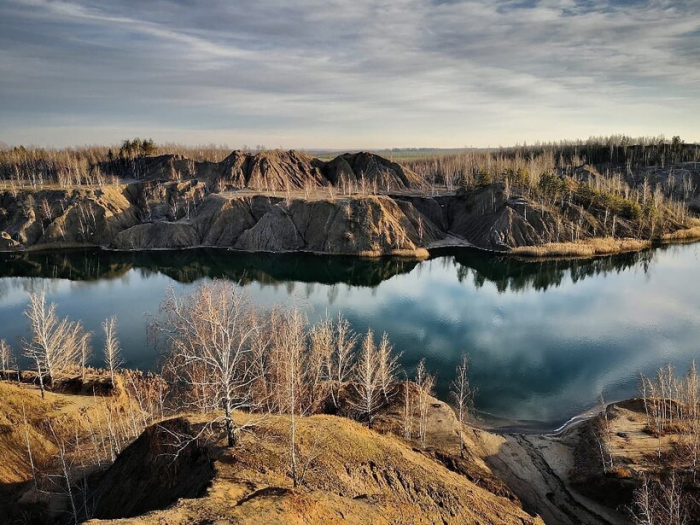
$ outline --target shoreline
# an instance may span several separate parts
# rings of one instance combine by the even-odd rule
[[[682,229],[655,239],[646,240],[631,238],[614,239],[608,237],[587,239],[582,241],[567,243],[552,243],[536,246],[525,246],[512,249],[506,253],[526,259],[583,258],[591,258],[601,256],[638,252],[650,248],[674,244],[688,244],[700,241],[700,226],[694,226],[689,228]]]
[[[543,424],[543,428],[538,428],[534,426],[527,426],[527,421],[517,420],[508,420],[504,418],[497,418],[490,414],[488,415],[494,417],[494,422],[500,422],[504,424],[483,424],[478,420],[468,423],[473,427],[486,432],[499,435],[512,435],[516,434],[521,435],[545,437],[558,437],[562,435],[595,417],[604,409],[600,404],[595,404],[590,408],[571,417],[562,424],[555,428],[551,429]],[[626,400],[626,399],[606,403],[606,407]]]
[[[568,243],[551,243],[534,246],[522,246],[501,251],[479,247],[453,235],[448,235],[446,238],[415,250],[393,250],[389,252],[369,251],[345,252],[328,252],[309,250],[246,250],[229,247],[202,245],[168,248],[130,249],[112,248],[108,246],[88,243],[44,243],[10,249],[0,248],[0,254],[18,254],[38,252],[91,249],[104,251],[129,253],[134,252],[160,252],[205,249],[212,249],[247,254],[255,254],[259,253],[287,255],[294,254],[308,254],[320,256],[329,256],[354,257],[370,259],[389,258],[399,258],[422,261],[444,250],[463,249],[472,249],[488,253],[508,256],[527,261],[562,259],[592,259],[598,257],[637,252],[667,245],[700,243],[700,226],[694,226],[690,228],[682,229],[653,240],[645,240],[630,238],[617,239],[609,238],[595,238]]]

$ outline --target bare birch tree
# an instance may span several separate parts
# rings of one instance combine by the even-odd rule
[[[428,373],[425,364],[425,359],[421,359],[417,368],[415,381],[418,387],[419,430],[419,438],[421,442],[421,446],[425,447],[427,432],[428,413],[430,405],[431,395],[432,397],[435,382],[435,378],[432,374]]]
[[[662,481],[654,481],[645,475],[641,484],[634,492],[633,507],[631,511],[633,522],[638,525],[684,525],[691,522],[688,510],[687,497],[683,490],[682,482],[674,472]]]
[[[86,372],[87,364],[90,358],[92,353],[92,349],[90,343],[92,333],[88,332],[83,333],[78,342],[80,349],[80,358],[81,374],[82,382],[85,383],[86,376]]]
[[[686,376],[684,393],[686,410],[686,418],[688,422],[686,426],[688,430],[690,441],[689,446],[693,476],[695,482],[698,468],[698,457],[700,449],[700,411],[698,405],[700,402],[700,380],[697,371],[694,359]]]
[[[412,439],[413,427],[415,396],[412,388],[412,384],[407,375],[404,380],[403,391],[403,410],[402,415],[404,430],[404,439]]]
[[[363,341],[361,349],[355,368],[355,385],[357,397],[354,403],[357,410],[368,423],[368,425],[371,429],[375,414],[381,403],[381,390],[382,386],[379,374],[379,365],[378,352],[374,340],[373,332],[369,329]]]
[[[358,335],[353,332],[347,319],[338,314],[338,319],[335,325],[334,333],[333,350],[327,358],[326,365],[326,373],[329,383],[329,387],[331,398],[335,408],[339,408],[340,399],[340,395],[351,379],[353,372],[355,353]]]
[[[657,437],[657,456],[661,459],[662,451],[662,436],[670,433],[678,435],[677,450],[687,463],[688,468],[692,471],[694,481],[697,475],[698,462],[700,451],[700,381],[694,360],[684,377],[677,377],[672,366],[668,365],[660,368],[654,376],[648,378],[640,373],[640,390],[644,403],[647,424],[645,430],[651,434]]]
[[[13,357],[11,348],[4,339],[0,339],[0,372],[5,375],[5,379],[9,380],[10,375],[10,371],[12,367],[13,363]]]
[[[387,404],[395,393],[395,389],[396,377],[400,367],[399,362],[401,354],[394,353],[393,348],[389,341],[388,336],[385,331],[382,336],[377,352],[377,356],[378,364],[377,368],[378,380],[381,385],[382,393]]]
[[[171,287],[160,307],[161,318],[151,325],[152,330],[163,338],[169,352],[168,359],[180,382],[187,389],[204,392],[201,408],[207,411],[222,409],[228,447],[235,446],[240,429],[250,425],[252,420],[240,426],[234,421],[233,411],[239,409],[253,410],[250,386],[256,381],[256,368],[252,363],[253,338],[260,332],[247,297],[237,291],[235,285],[227,281],[215,281],[200,286],[190,294],[183,297],[177,297]],[[222,420],[216,416],[211,424]]]
[[[284,389],[289,404],[290,438],[290,471],[294,487],[298,487],[300,480],[300,471],[297,456],[296,431],[297,417],[304,414],[306,407],[299,402],[300,394],[304,387],[304,353],[306,349],[306,339],[304,331],[305,319],[300,311],[295,309],[289,314],[283,339],[284,343],[282,354],[285,380]]]
[[[73,466],[68,457],[68,453],[65,441],[58,436],[51,422],[47,423],[53,436],[53,440],[57,450],[56,457],[60,471],[60,475],[49,475],[48,478],[60,491],[67,499],[70,505],[72,518],[75,525],[79,523],[78,509],[76,503],[76,496],[73,489]]]
[[[456,368],[456,379],[452,382],[450,393],[456,403],[459,426],[459,447],[460,455],[464,458],[464,445],[463,426],[473,408],[473,400],[474,392],[471,387],[468,379],[469,363],[467,354],[462,354],[460,363]]]
[[[39,491],[38,481],[37,476],[37,471],[34,459],[33,449],[32,449],[30,436],[29,431],[30,426],[27,418],[25,406],[22,399],[22,409],[24,429],[25,443],[26,445],[29,463],[31,468],[33,484],[34,486],[35,494],[38,495]]]
[[[102,324],[105,337],[104,355],[105,365],[109,371],[112,388],[115,388],[115,374],[123,363],[121,355],[121,346],[116,334],[117,319],[115,315],[110,318],[105,320]]]
[[[612,427],[608,413],[608,408],[602,392],[599,397],[599,402],[603,409],[595,421],[594,430],[597,441],[599,446],[599,450],[601,457],[603,472],[607,474],[609,467],[611,470],[614,466],[614,461],[613,454],[611,450],[612,435],[613,435]]]
[[[305,399],[304,403],[309,411],[316,411],[320,409],[327,399],[329,390],[329,383],[327,375],[327,364],[334,351],[334,329],[332,320],[327,317],[311,327],[309,338],[310,345],[306,353],[305,380]]]
[[[39,381],[42,397],[44,397],[44,374],[48,375],[49,384],[51,388],[57,375],[80,362],[81,346],[85,332],[80,322],[72,322],[65,318],[60,320],[56,314],[56,306],[54,302],[47,306],[45,292],[38,294],[30,293],[30,304],[24,313],[29,318],[32,337],[28,340],[23,340],[24,356],[34,362]]]

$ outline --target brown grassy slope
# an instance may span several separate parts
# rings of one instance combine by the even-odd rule
[[[512,254],[530,257],[587,257],[637,251],[653,246],[651,240],[628,238],[594,237],[574,242],[548,243],[536,246],[517,246],[509,250]],[[690,227],[662,235],[659,241],[663,243],[680,243],[700,240],[700,226],[697,219],[690,221]]]
[[[123,389],[121,379],[117,378],[117,393],[110,396],[77,395],[47,391],[43,400],[38,389],[32,385],[0,381],[0,467],[0,485],[16,484],[30,481],[32,473],[28,455],[27,434],[36,469],[41,475],[53,472],[57,440],[71,444],[77,436],[83,447],[78,451],[84,455],[83,460],[88,466],[93,460],[87,455],[93,451],[88,445],[88,436],[92,434],[103,440],[107,427],[106,418],[110,412],[114,421],[115,414],[125,419],[131,415],[141,417],[135,406],[135,401],[130,401]],[[97,392],[104,390],[96,383],[104,379],[88,376],[89,384],[94,385]],[[78,384],[79,380],[69,380],[64,385]]]
[[[183,499],[169,509],[154,512],[122,523],[199,523],[215,521],[242,523],[500,523],[543,523],[526,513],[516,504],[504,497],[497,496],[436,462],[397,437],[379,434],[355,422],[335,416],[315,416],[301,419],[298,426],[299,464],[307,466],[303,486],[294,489],[288,471],[289,422],[286,417],[271,417],[262,422],[253,435],[246,434],[235,448],[221,451],[215,458],[216,475],[206,496],[200,499]]]
[[[25,482],[31,479],[31,468],[27,452],[27,434],[36,462],[42,462],[48,459],[55,451],[55,447],[49,439],[44,423],[59,412],[63,404],[60,397],[49,393],[45,401],[41,400],[38,391],[6,383],[0,381],[0,397],[2,409],[0,415],[0,483],[4,485]],[[24,424],[23,407],[27,417],[27,424]]]

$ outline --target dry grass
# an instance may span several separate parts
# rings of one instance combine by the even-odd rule
[[[122,384],[122,377],[117,377],[117,393],[109,396],[66,394],[47,391],[43,400],[37,387],[33,385],[12,383],[0,380],[0,469],[0,484],[20,483],[30,481],[32,472],[27,447],[28,436],[37,469],[41,475],[52,472],[55,466],[53,455],[57,452],[56,439],[69,445],[69,453],[80,458],[80,462],[88,466],[97,462],[88,436],[94,436],[101,443],[107,440],[108,418],[122,431],[128,427],[128,417],[142,418],[137,402],[128,396]],[[125,446],[133,436],[118,435],[121,446]],[[76,439],[80,446],[75,447]]]
[[[389,256],[394,257],[416,259],[425,259],[429,257],[429,253],[427,249],[421,248],[417,248],[413,250],[405,249],[397,249],[387,252],[366,250],[348,254],[351,255],[356,255],[360,257],[371,258],[375,258]]]
[[[540,524],[541,520],[531,517],[506,498],[497,496],[457,473],[451,471],[395,436],[379,434],[358,423],[341,417],[319,415],[299,419],[297,430],[299,464],[308,466],[302,487],[293,488],[289,473],[289,419],[283,416],[268,416],[255,430],[254,434],[245,434],[236,448],[224,450],[216,459],[216,476],[206,496],[195,500],[181,500],[173,507],[119,523],[157,524],[161,523],[182,524],[194,521],[248,523],[346,523],[409,524],[447,523]],[[244,414],[237,414],[240,423],[248,417]]]
[[[647,240],[643,240],[627,238],[623,239],[603,238],[594,238],[577,242],[563,243],[551,243],[539,246],[523,246],[514,248],[509,252],[515,255],[530,257],[587,257],[599,255],[604,255],[627,252],[638,251],[651,246],[651,242]]]
[[[0,413],[0,477],[0,484],[20,483],[31,479],[31,468],[27,452],[26,438],[28,438],[37,462],[43,462],[49,459],[55,451],[55,447],[41,429],[42,424],[61,408],[60,398],[49,393],[43,403],[37,390],[8,384],[0,381],[0,398],[2,402]],[[23,411],[27,417],[27,422],[25,426]]]
[[[667,234],[662,237],[662,241],[667,242],[675,242],[694,241],[700,239],[700,225],[697,225],[690,228],[679,230],[675,232]]]
[[[631,474],[626,477],[636,477],[642,472],[657,471],[662,463],[668,459],[675,446],[682,439],[683,435],[671,432],[653,435],[647,427],[646,418],[641,400],[631,400],[615,405],[609,414],[611,424],[612,438],[609,445],[617,466],[622,467]]]

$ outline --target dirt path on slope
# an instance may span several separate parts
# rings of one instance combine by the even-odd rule
[[[593,525],[604,524],[616,525],[626,523],[624,516],[581,495],[569,485],[569,473],[574,466],[574,449],[580,436],[578,428],[570,428],[558,436],[511,434],[498,435],[475,429],[473,433],[475,442],[482,447],[485,462],[496,476],[500,478],[521,500],[527,512],[540,514],[547,524],[589,524]]]

